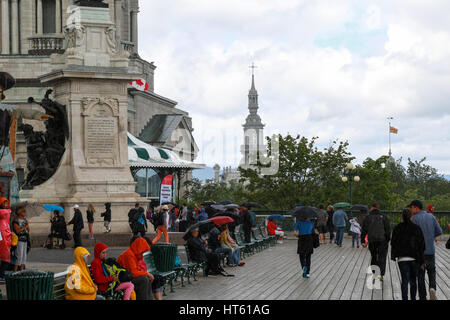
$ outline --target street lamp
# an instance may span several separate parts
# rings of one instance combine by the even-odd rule
[[[348,163],[346,167],[343,172],[342,182],[347,183],[345,182],[349,182],[350,203],[351,205],[352,203],[352,182],[360,182],[360,178],[357,174],[355,167],[352,163]]]

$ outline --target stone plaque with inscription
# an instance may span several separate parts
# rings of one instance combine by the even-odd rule
[[[87,99],[83,100],[85,121],[85,155],[88,164],[114,164],[118,150],[118,121],[117,104],[114,99],[108,99],[102,98],[92,99]]]
[[[86,120],[86,131],[87,139],[86,152],[88,158],[113,158],[114,153],[118,134],[117,121],[115,117],[88,117]]]

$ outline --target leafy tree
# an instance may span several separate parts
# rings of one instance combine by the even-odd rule
[[[280,135],[276,138],[279,145],[279,152],[273,156],[271,149],[272,139],[267,137],[269,158],[273,160],[277,155],[279,163],[277,172],[272,175],[265,175],[261,174],[265,166],[259,162],[256,169],[246,169],[240,168],[242,180],[248,181],[247,188],[258,201],[273,209],[290,209],[299,203],[311,205],[319,205],[319,203],[331,203],[333,199],[342,197],[346,190],[340,181],[340,173],[347,163],[354,159],[347,150],[348,143],[335,141],[321,152],[316,146],[317,136],[309,140],[305,137],[288,135],[284,137]]]

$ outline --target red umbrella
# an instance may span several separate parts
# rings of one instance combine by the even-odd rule
[[[226,216],[217,216],[209,219],[208,220],[213,222],[215,225],[219,226],[227,223],[231,223],[235,221],[230,217]]]

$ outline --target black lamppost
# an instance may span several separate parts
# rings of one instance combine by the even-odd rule
[[[349,182],[350,200],[350,205],[352,205],[352,182],[358,182],[360,181],[360,177],[357,174],[355,167],[352,163],[348,163],[346,167],[343,171],[343,175],[342,180],[344,183]]]

